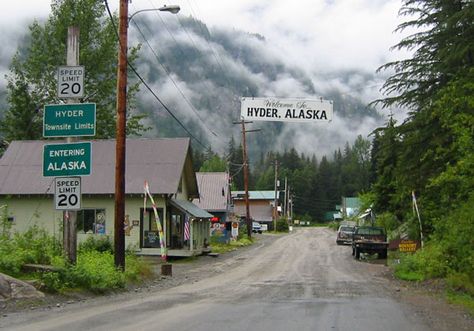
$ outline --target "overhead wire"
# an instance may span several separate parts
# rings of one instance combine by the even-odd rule
[[[167,106],[157,95],[152,89],[149,85],[138,72],[133,65],[129,62],[127,57],[127,63],[129,67],[148,90],[154,97],[162,106],[172,117],[188,134],[192,138],[199,144],[203,147],[207,148],[201,140],[194,136],[184,125],[173,113]],[[104,0],[105,5],[112,25],[113,25],[116,36],[120,45],[120,38],[114,20],[107,0]]]
[[[174,79],[169,71],[159,59],[157,52],[151,45],[150,43],[137,23],[132,19],[133,22],[139,33],[142,37],[144,41],[150,49],[157,61],[165,72],[185,101],[201,122],[206,128],[208,130],[215,136],[218,136],[212,129],[208,127],[208,126],[201,117],[195,108],[180,88],[177,83]],[[148,29],[149,30],[150,30],[146,24],[144,24]]]

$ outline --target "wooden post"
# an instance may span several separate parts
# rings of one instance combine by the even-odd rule
[[[250,215],[249,205],[248,182],[248,162],[246,148],[246,140],[245,121],[243,120],[241,121],[242,129],[242,133],[243,155],[243,160],[244,182],[245,198],[246,212],[246,216],[247,232],[248,238],[251,238],[252,232],[252,223]]]
[[[67,210],[63,212],[63,247],[68,263],[75,264],[77,260],[77,212],[74,210]],[[75,66],[79,65],[79,27],[68,27],[67,46],[67,58],[66,64],[69,66]],[[68,99],[67,103],[75,103],[79,101],[76,99]],[[65,140],[70,143],[76,140],[75,138],[69,137]]]
[[[274,189],[274,195],[275,193],[274,200],[273,218],[274,222],[274,231],[276,231],[276,226],[278,215],[278,211],[277,207],[278,203],[278,198],[277,194],[278,190],[278,160],[275,160],[275,170]]]
[[[126,114],[127,92],[127,53],[128,31],[128,0],[120,0],[119,17],[119,44],[118,61],[117,84],[117,106],[116,110],[117,114],[116,125],[116,152],[115,175],[115,203],[114,226],[114,243],[115,253],[114,257],[115,267],[125,270],[125,244],[124,229],[125,207],[125,171],[126,149]]]

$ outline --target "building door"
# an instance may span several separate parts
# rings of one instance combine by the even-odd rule
[[[140,208],[140,218],[141,220],[140,225],[140,247],[145,248],[160,248],[160,242],[158,228],[154,212],[152,208],[145,208],[147,209]],[[163,209],[157,209],[158,214],[160,223],[163,228]]]

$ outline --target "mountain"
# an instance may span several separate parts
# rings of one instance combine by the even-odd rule
[[[335,149],[342,146],[348,141],[352,142],[358,134],[366,135],[382,123],[382,118],[375,109],[367,106],[366,102],[325,83],[337,80],[348,86],[355,80],[358,88],[363,89],[365,85],[373,84],[375,74],[356,71],[322,73],[307,71],[294,65],[285,58],[285,51],[273,46],[262,36],[241,31],[218,28],[209,29],[205,24],[190,17],[178,20],[168,19],[159,24],[150,15],[130,25],[129,33],[131,45],[140,42],[142,46],[140,59],[137,65],[138,70],[164,103],[170,108],[185,126],[205,144],[210,144],[215,151],[223,152],[232,135],[239,141],[241,126],[233,124],[240,119],[240,97],[320,98],[332,100],[334,104],[334,120],[328,124],[265,122],[255,122],[247,127],[262,130],[248,135],[249,156],[256,156],[261,151],[289,149],[293,147],[300,152],[310,155],[332,154]],[[180,136],[185,132],[150,95],[142,86],[139,109],[149,115],[150,125],[154,128],[148,135]]]
[[[194,149],[209,146],[216,152],[224,153],[232,136],[239,142],[241,126],[233,124],[240,119],[240,97],[323,98],[334,102],[334,118],[332,122],[323,124],[307,123],[257,122],[247,125],[247,129],[260,129],[261,131],[249,134],[247,138],[250,159],[255,158],[261,151],[294,149],[307,155],[331,155],[334,150],[355,139],[358,134],[365,136],[382,123],[382,119],[375,109],[367,106],[369,100],[356,97],[376,80],[373,73],[356,71],[322,72],[296,66],[282,49],[266,40],[264,36],[241,31],[208,26],[192,17],[158,19],[155,15],[144,14],[130,22],[129,33],[129,46],[141,44],[140,56],[136,66],[137,71],[160,101],[142,83],[135,111],[148,114],[147,124],[152,128],[144,136],[174,137],[192,135]],[[5,74],[14,49],[3,49],[0,53],[0,71]],[[0,109],[6,109],[5,80],[0,82]],[[7,46],[9,36],[19,41],[20,32],[7,32],[1,38]],[[128,80],[133,81],[139,79],[130,72]]]

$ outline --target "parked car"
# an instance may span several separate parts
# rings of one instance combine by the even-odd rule
[[[338,229],[337,234],[336,242],[338,245],[345,244],[351,244],[352,242],[352,236],[355,228],[354,226],[346,225],[340,225]]]
[[[352,254],[354,258],[359,259],[361,253],[373,254],[377,253],[380,259],[386,259],[387,255],[388,243],[386,233],[384,228],[379,227],[365,226],[356,228],[353,234],[352,249]]]
[[[255,233],[260,233],[261,235],[262,231],[262,225],[258,222],[252,222],[252,232]]]

